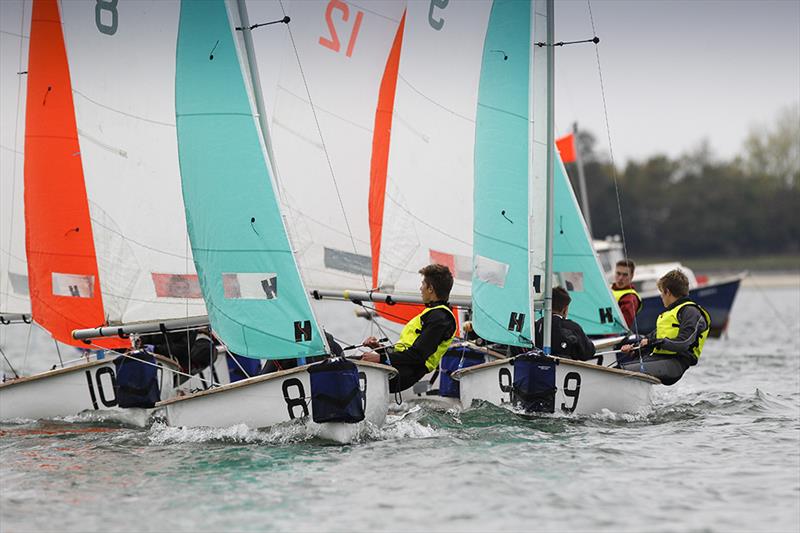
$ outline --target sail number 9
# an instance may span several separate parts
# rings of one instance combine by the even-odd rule
[[[319,44],[330,49],[335,52],[340,52],[340,42],[333,19],[333,14],[334,10],[340,11],[342,20],[347,23],[349,16],[349,6],[341,0],[330,0],[325,11],[325,18],[330,34],[330,40],[322,35],[319,39]],[[350,35],[346,51],[346,55],[349,59],[352,55],[364,13],[363,11],[357,11]]]
[[[96,0],[95,11],[95,20],[98,30],[102,33],[108,35],[113,35],[116,33],[118,25],[118,13],[117,8],[118,0]],[[105,23],[107,22],[110,17],[110,23]],[[108,14],[104,17],[104,13]]]

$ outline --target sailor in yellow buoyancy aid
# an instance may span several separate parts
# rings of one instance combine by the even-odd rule
[[[433,264],[425,267],[418,272],[424,276],[419,290],[426,308],[405,325],[398,341],[394,346],[382,347],[375,337],[365,338],[364,345],[383,353],[369,352],[363,354],[363,360],[391,364],[398,372],[397,377],[390,379],[390,392],[399,392],[412,386],[427,373],[437,368],[440,360],[448,348],[456,333],[456,318],[447,303],[454,279],[449,269],[443,265]]]
[[[703,308],[688,298],[688,278],[679,270],[672,270],[659,279],[658,286],[665,309],[657,319],[656,329],[641,341],[638,347],[628,343],[622,347],[623,356],[619,361],[620,367],[626,370],[642,372],[658,377],[666,385],[671,385],[677,382],[689,367],[697,364],[710,329],[710,317]],[[647,347],[652,352],[640,357],[637,348]]]

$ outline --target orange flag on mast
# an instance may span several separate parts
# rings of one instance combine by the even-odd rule
[[[576,149],[574,139],[574,134],[570,134],[556,140],[557,148],[561,156],[563,163],[572,163],[576,161]]]

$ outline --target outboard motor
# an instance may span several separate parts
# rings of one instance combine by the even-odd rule
[[[155,366],[156,361],[153,355],[143,350],[139,350],[116,358],[114,362],[116,369],[116,379],[114,385],[114,389],[118,405],[124,408],[134,407],[151,408],[160,400],[160,387],[158,377],[159,368]]]
[[[554,413],[556,388],[555,383],[557,359],[545,356],[540,350],[536,349],[516,357],[513,362],[514,369],[513,388],[513,397],[515,402],[527,412]]]
[[[451,374],[457,370],[473,366],[485,362],[485,356],[483,352],[474,349],[466,345],[462,346],[452,347],[445,352],[440,362],[439,395],[443,397],[453,397],[458,398],[460,395],[460,383],[452,378]]]
[[[317,423],[333,422],[354,423],[362,421],[365,417],[365,404],[360,385],[358,368],[354,363],[343,358],[333,358],[320,362],[309,367],[313,421]]]

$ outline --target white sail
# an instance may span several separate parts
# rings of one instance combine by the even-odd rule
[[[62,17],[86,187],[89,200],[105,310],[109,322],[125,322],[204,315],[206,311],[199,288],[187,236],[177,156],[174,96],[176,47],[179,6],[178,2],[152,1],[101,3],[90,0],[62,2]]]
[[[482,53],[491,2],[451,2],[442,7],[426,2],[409,2],[397,83],[387,175],[383,238],[380,261],[380,286],[393,287],[400,292],[417,292],[419,283],[418,269],[431,262],[441,262],[451,267],[455,276],[453,295],[470,294],[472,243],[472,212],[475,122]]]
[[[368,203],[371,155],[376,106],[384,67],[404,9],[404,2],[376,2],[354,4],[335,1],[283,2],[291,21],[288,26],[269,26],[252,30],[264,101],[269,115],[270,137],[275,156],[276,178],[292,241],[305,284],[310,288],[371,288],[370,239],[367,207]],[[278,3],[247,1],[247,8],[251,25],[279,19],[285,15]]]
[[[25,137],[25,126],[26,78],[31,14],[31,2],[10,0],[0,2],[0,313],[30,313],[31,307],[28,295],[28,287],[23,200],[23,160]]]

